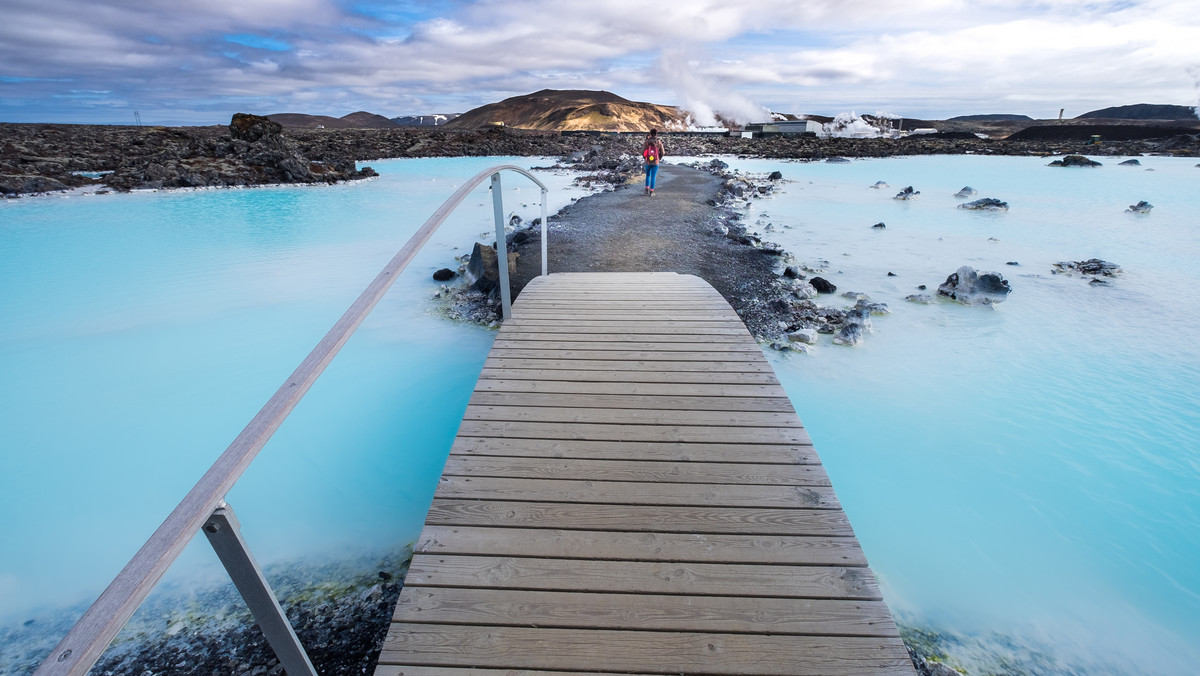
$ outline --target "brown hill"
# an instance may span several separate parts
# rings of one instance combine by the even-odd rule
[[[392,128],[400,126],[391,120],[383,116],[363,111],[359,111],[339,118],[327,116],[292,113],[271,114],[266,117],[288,128]]]
[[[447,128],[474,129],[501,123],[508,127],[546,131],[643,131],[653,128],[664,130],[686,130],[685,113],[678,108],[648,103],[630,101],[608,91],[572,90],[546,90],[511,98],[471,110],[445,124]]]

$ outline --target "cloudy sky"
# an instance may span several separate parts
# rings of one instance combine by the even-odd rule
[[[0,21],[0,122],[133,123],[136,110],[145,124],[218,124],[235,112],[300,112],[341,116],[361,109],[389,116],[462,111],[497,100],[542,89],[605,89],[635,100],[681,105],[702,115],[713,108],[742,119],[761,118],[762,109],[796,113],[887,112],[932,119],[971,113],[1016,113],[1049,119],[1065,107],[1068,117],[1105,106],[1145,102],[1196,105],[1200,84],[1200,7],[1195,0],[811,0],[740,2],[713,0],[198,0],[4,0]]]

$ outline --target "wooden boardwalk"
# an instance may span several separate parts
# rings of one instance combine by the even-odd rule
[[[756,342],[724,299],[699,278],[668,273],[566,273],[537,278],[526,287],[496,339],[458,433],[419,542],[375,673],[379,676],[541,674],[745,674],[768,675],[907,674],[915,673],[870,569],[807,435]]]

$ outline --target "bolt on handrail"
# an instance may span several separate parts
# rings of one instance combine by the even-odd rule
[[[402,272],[450,214],[475,187],[491,176],[504,319],[511,317],[508,267],[499,172],[506,170],[523,174],[541,188],[542,274],[547,274],[546,252],[548,187],[528,171],[515,165],[498,165],[477,173],[450,196],[394,256],[209,469],[192,488],[36,670],[35,676],[85,675],[193,537],[217,511],[225,508],[225,496],[278,428]]]

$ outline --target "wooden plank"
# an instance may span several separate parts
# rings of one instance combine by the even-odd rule
[[[507,669],[494,669],[466,667],[461,668],[440,666],[430,667],[424,666],[379,664],[374,672],[375,676],[580,676],[580,672],[574,671],[570,672],[522,669],[518,671]],[[621,673],[589,671],[586,676],[659,676],[653,674]]]
[[[541,392],[497,391],[494,387],[482,391],[477,388],[468,405],[479,407],[494,406],[551,408],[610,409],[631,409],[660,411],[725,412],[764,412],[785,413],[795,416],[790,400],[781,396],[774,397],[708,396],[671,396],[667,394],[651,396],[638,394]],[[674,395],[676,388],[672,387],[669,391]]]
[[[668,462],[641,460],[560,459],[450,455],[443,470],[445,476],[495,477],[567,480],[645,482],[705,484],[829,486],[829,479],[821,465],[785,465],[728,463]]]
[[[897,630],[885,603],[874,601],[840,600],[817,600],[659,595],[618,595],[597,593],[413,587],[403,589],[394,618],[397,623],[440,623],[571,628],[629,629],[668,631],[763,633],[821,636],[894,636]]]
[[[635,335],[650,334],[669,334],[686,333],[690,335],[733,335],[749,339],[751,336],[745,326],[732,323],[717,325],[704,322],[618,321],[577,320],[568,322],[556,320],[522,319],[514,317],[504,324],[504,328],[515,331],[533,331],[549,333],[570,333],[577,332],[600,333],[618,333]]]
[[[501,334],[493,343],[492,349],[534,350],[543,351],[591,351],[698,352],[743,353],[761,355],[761,350],[755,345],[747,345],[744,341],[736,342],[707,341],[701,342],[674,342],[668,339],[653,341],[641,339],[635,336],[626,336],[624,341],[560,340],[515,340]]]
[[[714,507],[686,507],[557,503],[534,503],[522,501],[472,500],[438,498],[433,501],[426,519],[427,525],[454,526],[542,527],[558,529],[599,530],[618,522],[624,530],[654,532],[723,533],[827,536],[847,537],[854,535],[845,514],[839,510]]]
[[[630,425],[718,425],[730,428],[753,427],[803,427],[793,412],[734,411],[709,410],[647,409],[628,408],[534,407],[478,405],[469,405],[464,414],[463,420],[477,420],[517,422],[543,422],[572,424],[593,423]]]
[[[772,373],[764,371],[722,371],[713,368],[693,371],[664,371],[647,363],[643,369],[607,370],[582,368],[579,364],[566,362],[551,364],[562,368],[523,368],[524,362],[517,361],[487,362],[481,372],[483,379],[592,382],[701,384],[758,385],[778,386],[778,382]],[[636,362],[619,366],[638,366]],[[672,367],[680,367],[683,363],[673,363]]]
[[[650,561],[686,561],[712,563],[770,563],[774,564],[864,566],[867,560],[853,537],[672,533],[649,533],[614,531],[583,531],[556,529],[503,528],[465,526],[442,526],[426,525],[413,551],[431,554],[447,554],[512,556]]]
[[[667,401],[683,397],[695,400],[729,400],[734,402],[750,398],[764,398],[789,402],[783,389],[777,385],[735,385],[715,383],[670,384],[664,383],[611,383],[597,382],[482,379],[476,384],[475,397],[494,393],[498,396],[509,396],[520,393],[530,393],[552,395],[596,395],[596,401],[605,401],[644,396],[650,398],[666,397]],[[564,397],[563,401],[574,401],[568,397]]]
[[[913,667],[899,638],[752,635],[706,632],[620,631],[514,627],[408,624],[403,632],[391,632],[385,641],[379,659],[381,663],[405,663],[411,661],[428,665],[516,668],[633,671],[698,675],[745,674],[747,665],[753,665],[755,673],[767,676],[839,676],[843,674],[912,674]]]
[[[864,567],[828,566],[794,566],[751,564],[720,564],[677,562],[653,562],[533,558],[525,557],[428,555],[414,554],[404,586],[472,587],[558,591],[592,591],[597,592],[732,596],[770,598],[787,598],[880,600],[880,589],[871,571]]]
[[[492,353],[485,362],[484,369],[523,369],[619,372],[652,371],[670,374],[693,372],[729,372],[735,374],[761,373],[770,377],[764,382],[777,383],[768,362],[753,360],[732,360],[728,359],[700,361],[666,360],[623,360],[616,357],[609,359],[557,359],[532,355],[501,356]]]
[[[612,442],[576,440],[512,439],[492,439],[480,437],[457,437],[452,447],[451,454],[552,458],[633,459],[668,461],[727,462],[733,463],[746,462],[764,464],[820,464],[819,460],[812,446],[803,444],[779,445],[759,444],[755,445],[665,442]]]
[[[591,350],[515,348],[493,347],[489,353],[489,358],[502,359],[506,358],[525,359],[540,361],[551,360],[574,360],[578,361],[597,360],[642,361],[668,362],[673,361],[696,362],[764,362],[761,351],[746,351],[684,350],[679,351],[604,349]]]
[[[675,332],[665,332],[655,337],[648,337],[645,332],[608,334],[609,333],[569,332],[554,332],[537,329],[522,328],[518,330],[506,331],[502,330],[497,336],[497,340],[514,341],[559,341],[570,342],[579,341],[622,343],[638,340],[658,340],[673,344],[710,344],[727,343],[745,346],[744,336],[734,332],[711,334],[698,334]]]
[[[778,444],[808,444],[812,441],[802,427],[737,427],[690,425],[596,424],[565,424],[549,422],[514,422],[483,420],[464,420],[459,427],[459,436],[481,436],[501,438],[519,438],[582,439],[616,441],[638,441],[703,442],[753,444],[757,443]]]
[[[444,498],[499,500],[521,500],[535,502],[571,502],[605,504],[747,507],[777,508],[841,509],[832,488],[825,486],[774,486],[766,485],[746,486],[715,484],[651,484],[636,482],[605,482],[511,478],[444,476],[439,482],[435,497]]]

